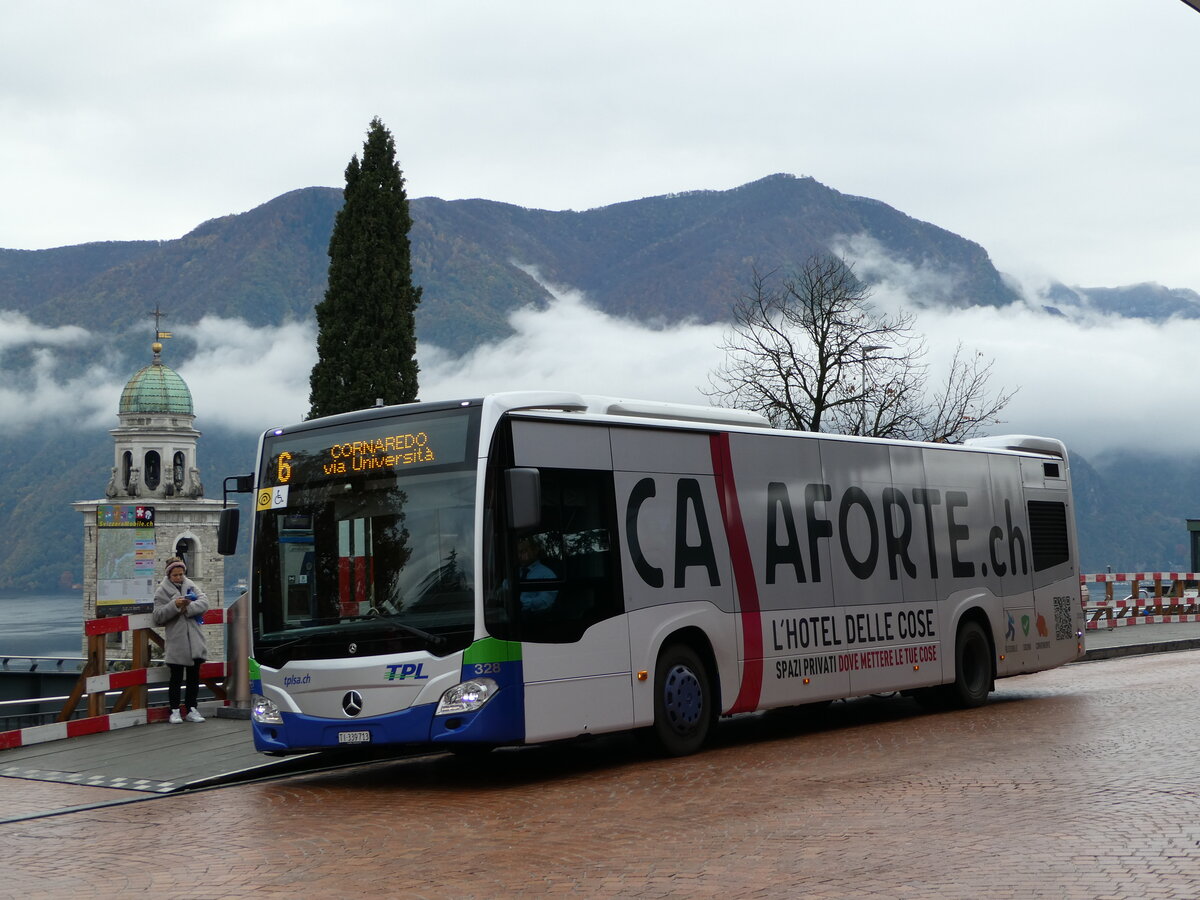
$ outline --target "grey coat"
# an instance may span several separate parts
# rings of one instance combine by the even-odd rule
[[[166,577],[162,579],[154,596],[153,622],[165,628],[165,648],[164,659],[167,664],[193,665],[194,660],[207,660],[207,647],[202,629],[195,618],[208,610],[210,606],[207,596],[185,575],[181,584],[177,586]],[[182,611],[176,607],[175,600],[190,589],[197,595]]]

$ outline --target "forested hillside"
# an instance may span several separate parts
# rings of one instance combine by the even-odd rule
[[[411,201],[414,277],[424,290],[417,320],[419,338],[460,353],[507,332],[506,314],[523,305],[548,301],[546,291],[521,267],[536,266],[544,280],[582,290],[601,310],[646,320],[724,320],[734,297],[746,288],[753,270],[790,269],[844,237],[866,234],[891,256],[950,275],[953,291],[929,301],[964,305],[1000,305],[1016,298],[979,245],[872,200],[842,194],[808,178],[776,175],[730,191],[704,191],[638,200],[583,212],[534,210],[483,200],[444,201],[428,197]],[[120,332],[144,323],[146,312],[158,305],[171,313],[173,323],[193,322],[207,314],[241,318],[256,326],[307,317],[324,292],[328,241],[342,192],[329,188],[308,188],[290,192],[246,213],[210,220],[176,241],[104,243],[39,251],[0,250],[0,308],[19,311],[45,325],[79,324],[99,332]]]
[[[811,179],[776,174],[730,191],[702,191],[642,199],[586,211],[537,211],[485,200],[412,200],[414,278],[424,289],[417,317],[418,338],[459,354],[508,333],[507,314],[522,306],[549,302],[547,291],[525,269],[533,265],[544,282],[581,289],[600,310],[646,322],[725,321],[733,298],[747,289],[753,271],[792,270],[812,254],[836,249],[845,238],[861,236],[899,263],[938,274],[923,302],[960,306],[1008,304],[1016,297],[981,246],[873,200],[842,194]],[[168,311],[167,327],[182,329],[172,360],[186,359],[192,347],[183,326],[211,314],[262,326],[309,318],[325,287],[328,242],[342,192],[313,186],[285,194],[247,212],[208,221],[177,240],[100,243],[38,251],[0,250],[0,311],[16,311],[42,326],[78,325],[99,336],[148,332],[147,314],[156,307]],[[86,434],[0,434],[0,590],[53,590],[81,579],[81,528],[70,502],[100,496],[112,464],[112,438],[102,429]],[[1084,566],[1186,566],[1186,538],[1180,519],[1200,509],[1199,496],[1180,485],[1196,484],[1194,466],[1168,460],[1149,466],[1135,459],[1113,459],[1094,470],[1076,457]],[[1190,291],[1169,291],[1156,285],[1085,293],[1059,285],[1050,295],[1053,302],[1087,304],[1156,318],[1200,312],[1200,298]],[[201,412],[200,463],[209,496],[218,496],[222,478],[253,466],[254,437],[207,429]],[[15,380],[35,360],[36,343],[0,354],[0,376]],[[63,356],[56,365],[83,371],[88,355]],[[145,362],[140,357],[126,361],[130,375]]]

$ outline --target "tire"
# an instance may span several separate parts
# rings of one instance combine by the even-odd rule
[[[945,697],[949,705],[958,708],[975,708],[984,704],[993,688],[994,675],[991,643],[983,628],[976,621],[968,621],[960,626],[955,644],[955,682],[945,686]]]
[[[667,756],[684,756],[698,751],[706,741],[716,718],[709,674],[698,655],[689,646],[672,644],[659,655],[655,676],[654,721],[650,735],[657,750]]]

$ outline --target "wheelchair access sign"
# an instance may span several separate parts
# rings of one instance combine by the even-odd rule
[[[288,485],[282,485],[269,488],[263,488],[258,491],[257,498],[256,511],[262,511],[286,508],[288,499]]]

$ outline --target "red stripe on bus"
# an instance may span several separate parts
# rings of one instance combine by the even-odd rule
[[[734,578],[737,589],[742,628],[743,656],[743,676],[738,695],[729,714],[758,709],[761,692],[763,673],[761,614],[755,576],[735,484],[728,434],[719,433],[710,435],[710,446],[719,501],[733,567]]]

